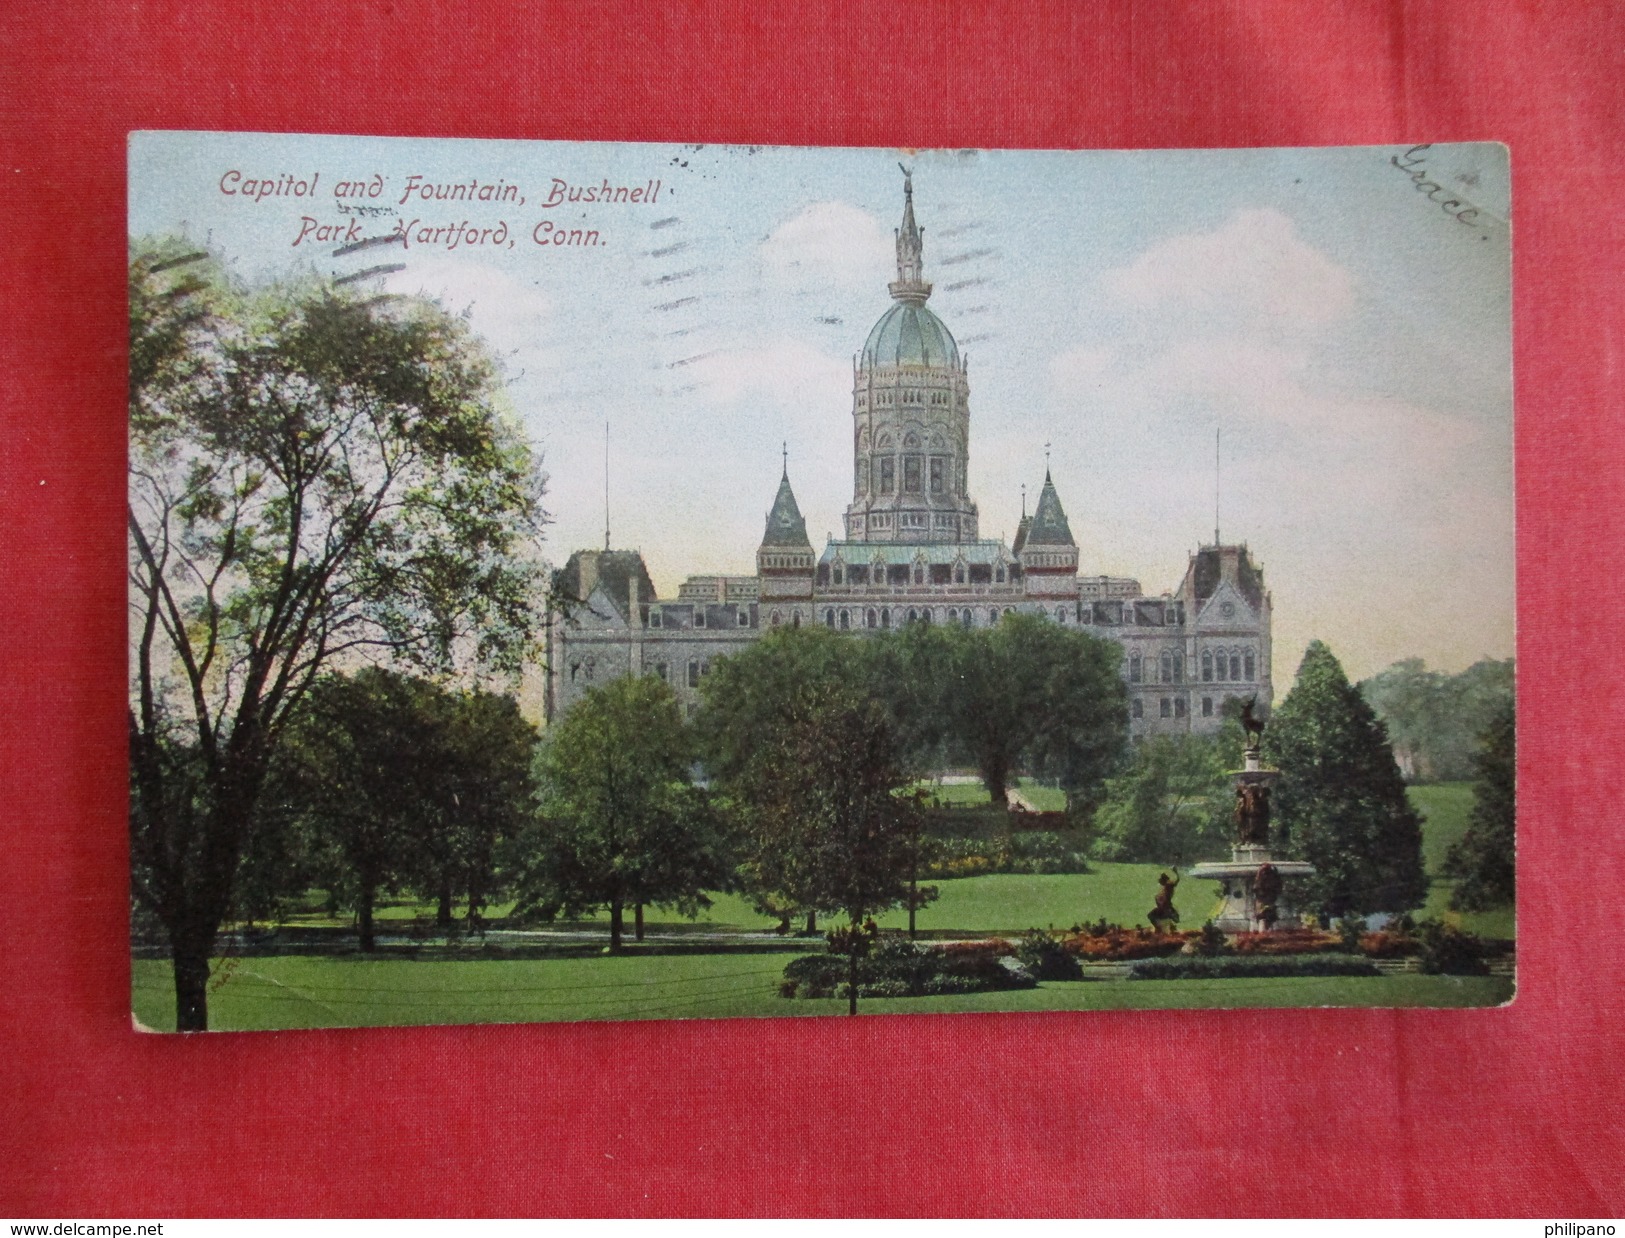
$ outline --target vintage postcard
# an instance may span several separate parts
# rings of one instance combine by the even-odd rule
[[[133,1012],[148,1030],[231,1030],[470,1022],[1268,1006],[1491,1006],[1511,1000],[1514,980],[1514,591],[1508,154],[1502,145],[1123,152],[765,148],[154,132],[129,139],[129,589]]]

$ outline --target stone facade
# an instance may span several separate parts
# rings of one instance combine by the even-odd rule
[[[888,286],[895,304],[876,323],[855,363],[853,394],[854,496],[845,513],[845,536],[814,552],[785,467],[757,553],[756,576],[691,576],[673,600],[659,600],[637,551],[578,551],[558,575],[559,594],[576,602],[554,616],[548,630],[545,713],[552,719],[594,684],[628,672],[661,674],[691,713],[713,661],[745,647],[769,627],[820,623],[841,631],[881,632],[915,621],[985,626],[1019,611],[1082,627],[1121,645],[1134,735],[1211,731],[1219,726],[1225,700],[1256,695],[1266,707],[1274,699],[1270,670],[1271,599],[1247,546],[1214,542],[1190,554],[1183,580],[1174,592],[1147,597],[1135,579],[1080,574],[1080,555],[1053,478],[1047,473],[1033,514],[1023,515],[1012,544],[978,537],[978,507],[968,494],[969,370],[945,324],[926,306],[932,287],[923,280],[923,248],[907,180],[903,220],[897,234],[898,279]]]

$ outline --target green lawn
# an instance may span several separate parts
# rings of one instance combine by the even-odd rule
[[[844,1014],[845,1000],[784,1000],[775,990],[787,957],[783,955],[630,955],[621,957],[430,961],[390,958],[286,956],[248,959],[219,965],[210,1004],[213,1029],[232,1030],[575,1020]],[[1450,1007],[1496,1005],[1511,998],[1510,979],[1400,975],[1374,978],[1311,978],[1047,983],[1034,990],[909,999],[864,1000],[866,1013],[921,1013],[1217,1007],[1402,1006]],[[160,1030],[173,1029],[173,995],[167,963],[137,959],[133,966],[133,1010],[143,1025]]]
[[[1417,915],[1439,917],[1482,936],[1511,939],[1515,936],[1514,910],[1510,907],[1480,912],[1457,912],[1449,909],[1454,882],[1439,876],[1447,851],[1467,829],[1473,802],[1472,783],[1459,782],[1412,786],[1406,789],[1412,805],[1424,815],[1423,832],[1424,866],[1433,878],[1427,902]]]

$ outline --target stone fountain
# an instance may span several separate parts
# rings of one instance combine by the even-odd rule
[[[1264,931],[1300,926],[1301,916],[1291,903],[1287,882],[1309,876],[1316,870],[1307,862],[1274,858],[1270,848],[1270,793],[1281,771],[1262,766],[1260,749],[1263,726],[1253,715],[1254,700],[1248,700],[1241,716],[1247,735],[1243,769],[1232,772],[1236,791],[1234,816],[1237,832],[1230,862],[1199,862],[1188,874],[1197,879],[1213,879],[1220,884],[1222,904],[1212,923],[1224,932]]]

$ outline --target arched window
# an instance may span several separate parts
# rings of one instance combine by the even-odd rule
[[[932,615],[930,610],[927,608],[921,610],[921,622],[926,625],[929,625],[932,621]]]
[[[954,571],[954,583],[963,585],[966,581],[966,574],[964,564],[956,564]]]
[[[1066,607],[1056,607],[1055,616],[1057,622],[1063,624],[1067,621],[1067,614]]]
[[[913,608],[910,608],[907,616],[907,622],[911,624],[917,622],[919,618],[919,614],[917,610]]]
[[[845,584],[845,574],[843,565],[836,563],[833,568],[833,582],[838,585]]]
[[[972,611],[968,608],[962,612],[962,623],[964,627],[969,628],[974,626],[974,620]]]
[[[585,661],[583,668],[584,678],[588,681],[593,681],[595,674],[595,661],[592,657],[588,657]]]
[[[1227,656],[1224,651],[1219,651],[1216,658],[1216,666],[1215,677],[1217,681],[1224,681],[1227,676],[1228,663]]]
[[[889,629],[891,625],[889,609],[882,609],[880,615],[881,625],[882,629]]]
[[[914,584],[925,584],[925,567],[921,564],[916,564],[913,572]]]
[[[1213,679],[1213,659],[1211,651],[1203,651],[1201,659],[1201,678],[1203,682],[1211,682]]]
[[[1139,652],[1129,654],[1129,680],[1133,683],[1142,682],[1142,660]]]
[[[1132,701],[1131,708],[1131,716],[1135,719],[1139,719],[1143,717],[1143,700],[1136,698]]]
[[[1160,657],[1160,667],[1161,683],[1173,683],[1173,667],[1172,652],[1164,651]]]
[[[844,630],[849,630],[851,625],[851,616],[850,611],[844,609],[840,611],[840,628]]]
[[[958,620],[958,612],[956,608],[950,608],[947,613],[947,621],[950,623],[956,623]]]
[[[1183,653],[1176,651],[1173,655],[1173,681],[1177,683],[1183,681],[1184,677],[1184,660]]]
[[[997,583],[1004,583],[1006,579],[1006,572],[1003,564],[998,564],[995,569],[994,578]]]
[[[833,607],[826,610],[825,622],[827,627],[834,628],[836,624],[835,613]]]
[[[1253,650],[1249,649],[1244,652],[1244,665],[1245,679],[1250,682],[1254,680],[1256,676],[1256,668],[1255,655]]]
[[[1236,653],[1232,653],[1229,658],[1230,678],[1233,682],[1242,680],[1242,663],[1240,655]]]
[[[877,627],[878,621],[877,613],[875,609],[871,608],[866,611],[866,626],[871,629]]]
[[[793,612],[791,622],[793,628],[799,628],[801,620],[801,616],[799,610]]]

